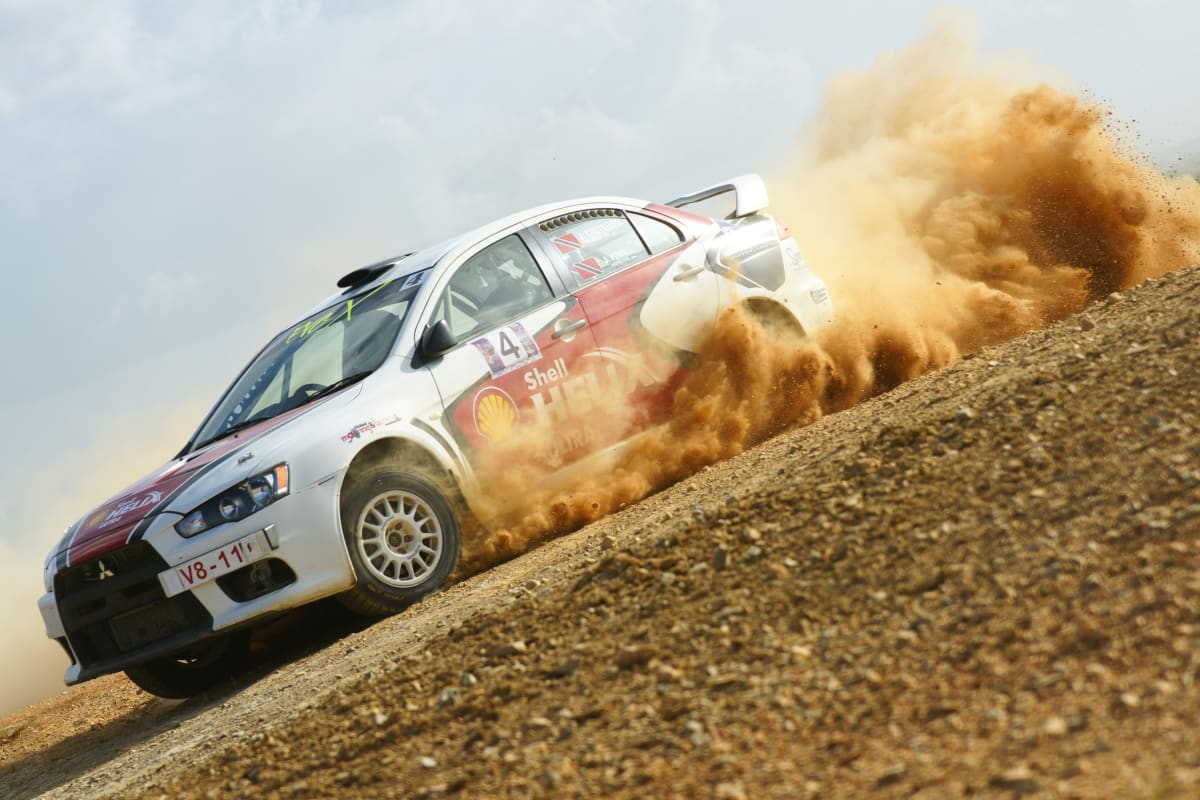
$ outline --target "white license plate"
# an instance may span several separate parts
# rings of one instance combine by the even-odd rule
[[[168,598],[237,570],[246,565],[267,557],[271,549],[264,531],[257,531],[223,547],[209,552],[162,572],[157,575]]]

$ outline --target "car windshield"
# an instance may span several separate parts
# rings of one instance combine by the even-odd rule
[[[201,425],[185,451],[193,450],[240,429],[294,409],[363,378],[379,368],[392,349],[423,272],[390,281],[354,296],[342,299],[283,331],[270,342],[244,370]]]

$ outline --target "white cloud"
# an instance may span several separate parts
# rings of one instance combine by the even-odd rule
[[[176,309],[198,290],[202,282],[198,276],[190,272],[178,272],[155,271],[145,276],[142,302],[143,308],[160,313],[166,313]]]

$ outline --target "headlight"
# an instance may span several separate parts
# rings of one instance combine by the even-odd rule
[[[194,536],[208,529],[227,522],[237,521],[269,505],[287,494],[289,489],[289,472],[286,464],[280,464],[268,471],[252,477],[232,487],[206,502],[189,513],[174,526],[177,532],[185,538]]]

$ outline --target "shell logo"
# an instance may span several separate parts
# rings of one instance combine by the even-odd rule
[[[519,417],[519,411],[509,395],[497,387],[486,387],[475,396],[473,411],[477,431],[483,436],[493,442],[500,442],[510,437]]]

